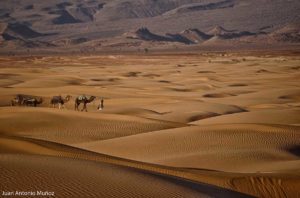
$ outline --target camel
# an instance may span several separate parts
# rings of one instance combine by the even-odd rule
[[[23,100],[23,104],[27,106],[32,106],[36,107],[37,105],[42,103],[43,101],[43,100],[41,97],[39,100],[35,98],[26,98]]]
[[[27,95],[21,94],[17,94],[14,99],[11,100],[11,105],[14,106],[20,106],[26,104],[23,102],[33,100],[35,99],[36,100],[38,99],[34,96]]]
[[[24,99],[27,98],[33,98],[27,95],[19,94],[18,93],[12,101],[11,99],[11,105],[14,106],[18,105],[19,106],[23,105]]]
[[[85,106],[89,103],[90,103],[96,99],[96,97],[94,96],[90,96],[88,97],[84,95],[82,95],[78,96],[75,100],[75,110],[76,110],[80,111],[79,110],[78,108],[81,103],[83,103],[83,107],[81,111],[85,110],[87,113],[87,106]]]
[[[16,105],[20,106],[21,104],[20,105],[20,100],[17,98],[15,98],[11,100],[11,106],[18,106]]]
[[[58,108],[61,109],[62,107],[65,108],[64,104],[68,102],[71,98],[73,96],[67,95],[64,99],[63,97],[59,95],[60,96],[53,96],[50,102],[53,108],[54,108],[56,104],[58,104]]]
[[[104,106],[104,100],[105,99],[101,98],[101,101],[97,108],[99,111],[103,110]]]

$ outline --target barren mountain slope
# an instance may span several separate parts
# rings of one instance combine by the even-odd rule
[[[163,35],[167,35],[177,42],[184,45],[189,44],[199,44],[202,39],[193,40],[190,35],[182,36],[181,32],[191,29],[196,29],[207,34],[212,33],[212,28],[221,26],[227,30],[233,31],[235,35],[225,38],[230,39],[242,36],[251,36],[260,33],[271,33],[280,29],[288,25],[296,23],[300,18],[298,11],[300,7],[300,2],[296,0],[285,1],[277,0],[254,0],[250,1],[242,0],[166,0],[162,1],[152,0],[114,0],[110,1],[106,0],[94,0],[90,1],[70,0],[57,0],[49,1],[27,0],[17,0],[13,1],[3,0],[0,3],[1,42],[0,49],[17,49],[20,45],[26,48],[45,47],[68,47],[79,44],[82,48],[87,47],[102,48],[106,46],[118,47],[134,43],[140,47],[142,46],[131,39],[117,38],[125,33],[134,31],[142,27],[146,27],[154,34]],[[299,43],[299,34],[296,34],[296,38],[290,39],[281,38],[271,39],[273,42],[284,41]],[[163,39],[163,41],[169,44],[169,39]],[[255,39],[250,40],[255,43]]]

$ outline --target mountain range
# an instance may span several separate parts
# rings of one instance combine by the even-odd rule
[[[146,48],[178,48],[190,46],[247,45],[267,46],[276,45],[299,46],[300,36],[300,2],[296,0],[201,0],[106,0],[54,0],[50,1],[30,0],[1,0],[0,5],[0,52],[28,51],[41,50],[92,51],[111,50],[138,50]]]

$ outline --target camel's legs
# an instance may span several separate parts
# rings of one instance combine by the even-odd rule
[[[87,112],[86,102],[85,104],[84,102],[83,109],[81,111],[85,110]]]
[[[61,109],[61,103],[58,103],[58,108]]]
[[[65,107],[66,109],[65,104],[59,103],[59,109],[65,109]]]
[[[75,103],[75,111],[78,111],[79,109],[79,105],[81,105],[76,102]]]

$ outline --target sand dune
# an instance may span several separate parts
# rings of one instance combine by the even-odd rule
[[[144,177],[150,174],[156,176],[155,172],[162,174],[159,178],[163,179],[163,175],[168,175],[177,177],[172,179],[177,186],[179,184],[185,187],[191,187],[197,191],[199,196],[207,195],[215,197],[223,196],[221,197],[248,197],[247,195],[224,189],[225,188],[247,193],[256,196],[273,196],[280,197],[284,194],[288,196],[297,194],[297,177],[296,175],[276,174],[272,173],[267,175],[258,173],[254,174],[244,174],[209,171],[197,169],[178,169],[136,162],[90,152],[60,144],[27,138],[1,136],[0,141],[2,163],[1,170],[7,174],[3,174],[5,181],[8,175],[14,177],[14,174],[25,176],[9,182],[4,189],[10,186],[23,186],[30,190],[36,190],[27,186],[25,181],[27,177],[31,181],[42,181],[47,180],[47,183],[39,182],[39,190],[49,189],[45,185],[53,187],[56,193],[72,196],[82,196],[82,184],[76,183],[77,179],[73,177],[74,175],[73,171],[79,171],[83,167],[89,166],[93,172],[93,176],[88,177],[89,181],[96,177],[98,182],[100,179],[105,184],[114,181],[119,187],[120,182],[115,181],[115,171],[120,172],[120,170],[108,170],[108,172],[114,171],[109,181],[101,174],[95,174],[99,171],[99,165],[103,171],[102,165],[107,166],[115,166],[121,169],[129,169],[125,167],[132,167],[131,171],[138,172],[142,171]],[[71,191],[61,190],[60,180],[70,180],[71,186],[66,183],[65,188],[72,189]],[[63,161],[66,164],[72,164],[64,174],[61,174],[61,169],[66,170],[64,164],[58,163]],[[179,177],[199,182],[197,184],[182,180],[175,180]],[[88,188],[88,192],[100,194],[104,191],[96,191]],[[131,189],[131,182],[129,182],[123,189],[127,190]],[[164,196],[165,193],[158,190],[156,196]],[[58,174],[49,181],[48,174]],[[92,164],[98,167],[96,171],[87,164]],[[139,193],[145,197],[149,195],[144,193],[144,189]],[[86,170],[82,170],[83,175],[78,177],[85,177]],[[26,163],[19,163],[20,159],[24,159]],[[128,197],[127,192],[120,197]],[[110,193],[114,194],[119,192],[115,192],[110,189]],[[287,192],[284,190],[287,186],[290,190]],[[158,179],[155,183],[163,184]],[[205,184],[201,186],[203,182],[211,184],[209,185]],[[185,189],[182,193],[189,193]],[[102,162],[100,164],[91,161]],[[114,164],[116,165],[109,165],[105,163]],[[72,160],[72,158],[78,159],[80,160]],[[90,186],[90,182],[87,182],[88,186]],[[132,186],[137,186],[134,182]],[[255,187],[259,184],[260,188]],[[272,191],[268,191],[271,187]],[[167,195],[172,197],[175,195]],[[89,162],[84,160],[89,159]],[[75,165],[73,170],[73,163]],[[85,181],[87,179],[81,178]],[[63,156],[68,158],[62,158]],[[40,172],[35,170],[41,170]],[[43,166],[38,165],[43,164]]]
[[[222,115],[235,113],[239,113],[245,111],[245,110],[236,106],[232,105],[225,105],[213,103],[207,103],[199,101],[200,102],[192,101],[187,102],[185,101],[175,101],[171,103],[165,103],[156,105],[154,104],[143,107],[146,109],[131,109],[121,108],[117,110],[113,111],[114,113],[123,114],[135,115],[144,117],[177,122],[186,123],[206,118],[211,117]]]
[[[240,113],[235,115],[226,115],[221,117],[211,118],[209,119],[192,122],[192,124],[202,125],[209,124],[216,124],[237,123],[257,123],[274,124],[278,124],[295,125],[299,123],[300,119],[297,115],[299,115],[300,111],[295,109],[296,110],[264,110],[249,112]]]
[[[81,81],[82,80],[75,77],[69,76],[58,76],[54,78],[49,77],[51,78],[44,77],[39,79],[29,80],[23,83],[19,83],[12,86],[15,87],[30,87],[32,88],[37,87],[35,88],[42,87],[53,87],[62,86],[75,85],[79,85]]]
[[[0,142],[1,152],[2,154],[0,159],[1,163],[2,178],[0,178],[5,180],[9,177],[18,179],[12,180],[1,187],[5,190],[17,186],[24,189],[52,191],[61,196],[77,196],[81,197],[90,196],[121,197],[166,197],[180,197],[184,196],[193,197],[214,197],[221,194],[225,197],[251,197],[244,194],[236,192],[212,185],[197,183],[183,179],[155,173],[145,170],[156,170],[159,172],[163,172],[167,171],[166,167],[161,167],[123,160],[88,152],[73,148],[48,142],[8,137],[1,137]],[[169,175],[184,175],[181,170],[171,170]],[[34,189],[31,188],[30,182],[34,182],[38,183]],[[65,167],[66,162],[70,167],[67,171],[61,172]],[[81,160],[87,158],[94,161]],[[46,155],[42,157],[36,154],[41,154]],[[41,182],[47,179],[47,183]],[[32,174],[32,178],[27,176]],[[60,181],[64,181],[63,186]],[[85,185],[81,185],[83,181]],[[135,189],[143,189],[138,191]],[[142,182],[147,180],[147,183]]]
[[[288,151],[299,144],[299,135],[297,132],[300,127],[289,127],[277,125],[233,124],[227,125],[220,125],[197,127],[187,127],[169,130],[158,131],[150,133],[137,135],[109,140],[86,143],[77,145],[78,146],[90,150],[124,158],[147,162],[153,162],[170,166],[209,169],[219,170],[222,171],[251,173],[258,172],[282,172],[298,169],[299,161],[297,161],[298,156]],[[285,163],[287,170],[283,169]]]
[[[297,55],[255,54],[234,54],[228,53],[216,54],[205,53],[194,55],[143,55],[59,56],[17,57],[0,57],[0,163],[2,187],[6,190],[40,190],[55,191],[58,197],[72,196],[79,197],[218,197],[299,197],[299,179],[299,103],[299,59]],[[17,93],[43,98],[44,102],[36,107],[11,107],[10,102]],[[77,112],[73,111],[75,98],[80,94],[93,95],[98,98],[88,105],[88,112]],[[50,108],[50,98],[58,95],[69,95],[73,96],[64,109]],[[101,98],[105,98],[103,111],[96,110]]]
[[[21,156],[2,155],[1,168],[2,175],[1,180],[7,180],[7,178],[18,178],[5,183],[5,187],[1,186],[2,190],[11,190],[16,186],[23,189],[29,189],[33,190],[30,183],[36,183],[34,188],[40,190],[53,192],[62,197],[76,196],[77,197],[140,197],[161,197],[162,194],[168,195],[168,197],[211,197],[221,192],[225,197],[230,197],[234,195],[229,193],[225,194],[226,190],[217,191],[214,186],[209,191],[207,185],[203,186],[191,182],[178,180],[170,177],[141,172],[139,171],[107,164],[58,158],[51,157]],[[64,171],[65,163],[72,167]],[[9,171],[14,168],[13,172]],[[26,176],[33,175],[29,178]],[[201,192],[202,188],[206,189]],[[48,183],[44,183],[45,179]],[[62,171],[65,173],[61,174]]]
[[[0,125],[2,134],[15,135],[19,135],[58,142],[67,144],[85,142],[96,140],[101,140],[137,134],[138,133],[144,133],[169,128],[175,128],[185,125],[164,121],[145,119],[131,116],[111,115],[107,114],[104,116],[98,113],[86,113],[71,111],[61,111],[53,109],[40,108],[36,109],[32,108],[2,108],[0,117],[1,121]]]

